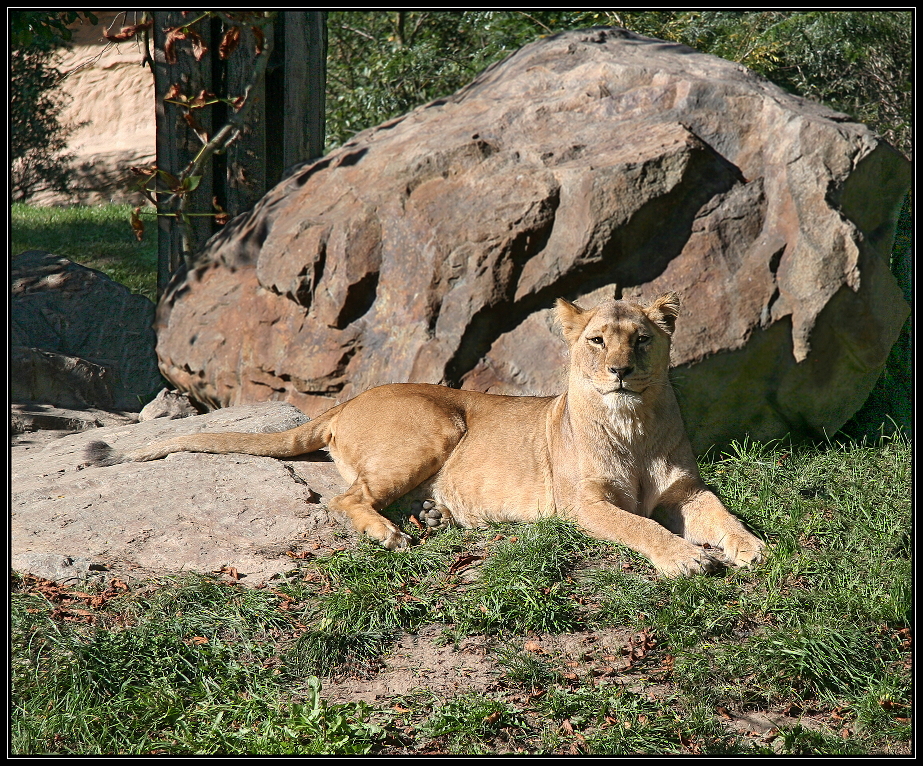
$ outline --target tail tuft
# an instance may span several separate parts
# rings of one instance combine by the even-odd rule
[[[94,441],[87,444],[84,453],[84,458],[87,464],[96,467],[106,467],[130,461],[127,457],[122,454],[115,451],[111,446],[104,442],[100,441]]]

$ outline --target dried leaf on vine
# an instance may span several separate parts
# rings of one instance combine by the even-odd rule
[[[176,28],[170,28],[166,30],[166,35],[164,45],[164,54],[166,62],[172,64],[177,63],[175,47],[177,41],[187,38],[181,26]]]
[[[131,39],[142,31],[151,27],[153,22],[150,20],[140,24],[124,27],[117,33],[113,34],[104,31],[102,36],[107,40],[111,42],[119,42]]]
[[[200,108],[206,105],[208,102],[217,98],[215,94],[204,89],[203,88],[189,104],[189,108]]]
[[[203,38],[197,33],[191,30],[190,29],[188,36],[192,43],[194,56],[197,61],[201,61],[203,57],[207,54],[208,48]]]
[[[252,29],[255,39],[255,54],[258,55],[262,53],[265,45],[265,40],[263,32],[261,28],[253,25]]]
[[[185,96],[183,96],[180,84],[178,83],[174,83],[167,92],[164,97],[166,100],[173,99],[178,99],[182,96],[182,100],[185,100]]]
[[[240,41],[241,35],[240,27],[233,25],[225,34],[219,47],[219,57],[222,59],[227,59],[237,47]]]
[[[140,206],[133,209],[130,216],[130,224],[138,241],[142,241],[144,233],[144,224],[139,215],[140,209]]]
[[[177,63],[175,46],[178,41],[187,40],[191,41],[193,49],[193,54],[197,61],[201,60],[207,52],[208,48],[205,43],[204,39],[195,31],[186,27],[178,27],[168,29],[164,45],[164,53],[166,61],[171,64]]]
[[[217,196],[213,196],[212,204],[214,209],[216,210],[215,221],[218,225],[223,226],[228,222],[230,217],[226,210],[220,205]]]
[[[157,173],[157,169],[156,165],[150,165],[148,166],[131,166],[129,169],[131,173],[137,176],[149,178]]]
[[[207,142],[208,138],[208,134],[197,121],[191,112],[186,112],[183,116],[183,118],[193,131],[195,131],[201,140]]]

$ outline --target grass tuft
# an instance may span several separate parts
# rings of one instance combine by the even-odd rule
[[[489,555],[480,569],[478,578],[447,607],[447,616],[455,622],[456,631],[463,634],[480,633],[491,634],[537,632],[562,632],[578,628],[581,619],[578,603],[574,597],[574,584],[565,577],[582,557],[584,552],[599,545],[572,524],[557,518],[548,518],[530,525],[514,525],[515,534],[498,534],[499,540],[489,546]]]

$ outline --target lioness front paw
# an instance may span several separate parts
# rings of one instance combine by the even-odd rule
[[[715,572],[721,565],[719,561],[710,555],[703,549],[682,540],[683,545],[676,545],[673,550],[651,557],[651,561],[661,574],[667,577],[690,576]]]
[[[438,530],[444,529],[452,526],[453,522],[451,513],[447,507],[433,500],[429,499],[424,501],[415,501],[411,506],[411,514],[419,519],[421,524],[425,524],[428,528]]]
[[[717,543],[723,551],[722,558],[734,566],[747,568],[756,566],[763,562],[765,554],[765,543],[749,533],[730,533]]]

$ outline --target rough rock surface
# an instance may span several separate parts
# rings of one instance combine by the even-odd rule
[[[10,287],[11,399],[15,401],[33,401],[64,407],[87,406],[134,412],[140,409],[142,403],[162,385],[154,349],[154,304],[145,297],[134,294],[102,273],[43,251],[27,251],[11,259]]]
[[[11,406],[11,424],[10,431],[12,435],[42,431],[74,432],[114,425],[123,425],[137,422],[137,415],[114,412],[93,407],[83,407],[79,409],[66,409],[35,402],[13,402]],[[67,435],[60,432],[57,437]]]
[[[675,380],[693,444],[698,449],[748,434],[758,439],[834,432],[864,403],[909,310],[887,266],[895,218],[910,178],[908,161],[868,129],[818,104],[791,96],[739,65],[617,29],[561,33],[533,43],[486,71],[461,91],[359,135],[318,162],[298,168],[249,212],[233,221],[206,246],[199,268],[179,275],[159,309],[158,352],[165,377],[212,407],[270,399],[290,401],[312,415],[373,385],[395,381],[426,381],[504,393],[554,393],[561,390],[564,347],[552,329],[550,307],[557,296],[590,304],[613,293],[649,297],[675,289],[684,303],[674,343]]]
[[[158,461],[85,468],[83,452],[89,441],[103,440],[122,453],[149,441],[203,431],[272,431],[288,429],[306,421],[304,414],[286,403],[262,403],[181,419],[157,419],[142,423],[99,428],[54,439],[47,432],[15,438],[11,452],[11,564],[13,569],[60,581],[90,577],[96,573],[138,577],[187,571],[208,572],[234,567],[247,584],[255,584],[294,567],[290,552],[330,550],[345,529],[327,518],[325,502],[344,488],[334,464],[314,457],[285,461],[250,456],[180,453]]]

